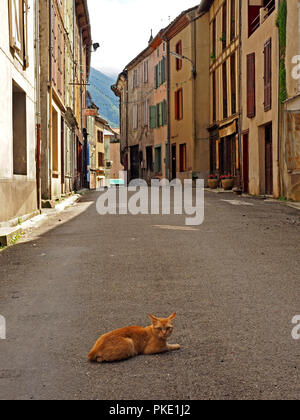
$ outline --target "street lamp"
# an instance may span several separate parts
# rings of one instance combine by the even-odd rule
[[[193,61],[189,58],[185,56],[179,54],[175,52],[170,52],[170,56],[171,55],[175,57],[180,60],[185,60],[189,61],[192,65],[192,71],[194,78],[195,79],[196,79],[197,73],[195,65]]]

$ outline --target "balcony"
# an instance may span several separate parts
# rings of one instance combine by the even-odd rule
[[[260,6],[255,5],[255,6],[251,5],[251,0],[249,1],[248,12],[248,27],[249,37],[262,25],[275,10],[276,7],[275,0],[264,0],[262,5]]]

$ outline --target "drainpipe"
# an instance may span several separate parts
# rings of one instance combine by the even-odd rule
[[[35,87],[36,91],[36,171],[37,193],[37,206],[38,210],[41,210],[41,147],[41,112],[40,89],[40,46],[39,23],[39,0],[36,0],[35,5],[35,71],[36,83]]]
[[[239,87],[239,118],[238,141],[238,159],[239,163],[238,178],[238,187],[241,191],[243,189],[242,185],[241,172],[241,158],[242,152],[241,154],[242,146],[242,0],[240,0],[239,3],[239,60],[239,72],[238,70],[239,76],[239,83],[238,81]]]
[[[283,134],[282,123],[283,122],[282,117],[282,106],[280,100],[280,79],[279,75],[280,67],[280,59],[281,61],[280,52],[280,51],[279,28],[278,27],[277,35],[278,57],[278,100],[277,107],[278,105],[277,126],[277,157],[278,179],[278,189],[279,197],[283,195],[283,181],[281,178],[281,158],[280,160],[281,154],[281,135]],[[279,7],[280,0],[279,0],[277,6],[278,9]]]
[[[167,44],[167,88],[168,116],[168,152],[169,156],[168,171],[169,173],[168,176],[170,182],[172,179],[172,166],[171,145],[171,128],[170,107],[170,43],[168,39],[164,39],[164,40]]]
[[[195,18],[192,23],[193,39],[194,47],[192,52],[193,56],[194,69],[193,70],[193,138],[194,136],[193,143],[193,152],[192,173],[192,180],[193,178],[193,171],[195,168],[195,160],[196,156],[195,156],[197,137],[197,128],[196,124],[197,118],[196,101],[196,97],[197,75],[197,31],[196,24],[197,20]]]
[[[52,1],[54,0],[49,0],[49,116],[48,139],[47,155],[48,159],[48,189],[47,193],[48,197],[46,198],[52,199],[52,141],[52,98],[53,94],[52,79],[52,47],[53,49],[52,42]]]
[[[129,165],[130,154],[129,149],[129,137],[128,139],[129,133],[129,94],[128,77],[128,73],[126,73],[126,145],[127,163],[127,182],[129,181],[129,177],[128,175],[129,169],[128,171]]]

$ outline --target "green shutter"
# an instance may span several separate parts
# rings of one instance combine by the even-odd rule
[[[158,65],[156,65],[155,70],[155,84],[156,90],[159,86],[159,72]]]
[[[168,123],[168,113],[167,102],[165,99],[163,102],[163,125],[167,125]]]
[[[162,127],[163,125],[163,103],[160,103],[159,106],[159,126]]]
[[[150,128],[156,128],[156,117],[157,119],[156,112],[156,108],[155,106],[151,106],[150,109]]]
[[[166,173],[166,177],[168,177],[168,174],[167,174],[169,167],[169,146],[168,141],[165,146],[165,157]]]
[[[165,67],[166,69],[165,62],[165,57],[163,57],[162,64],[162,84],[164,84],[166,80],[165,73]]]

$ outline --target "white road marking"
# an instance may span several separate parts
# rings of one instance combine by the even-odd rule
[[[158,228],[166,230],[170,230],[185,231],[198,231],[198,229],[192,228],[191,227],[179,226],[161,225],[155,225],[152,227],[157,228]]]
[[[239,206],[254,206],[254,204],[239,200],[223,200],[225,199],[221,200],[221,201],[226,202],[232,205]]]

